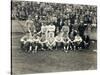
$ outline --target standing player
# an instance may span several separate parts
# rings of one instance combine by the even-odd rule
[[[64,25],[61,30],[62,34],[63,37],[67,37],[69,33],[69,26],[67,24],[67,20],[66,22],[65,20]]]
[[[32,36],[36,30],[35,29],[34,23],[30,14],[28,17],[28,21],[27,19],[25,25],[26,26],[28,33],[29,31],[30,36]]]
[[[41,30],[41,31],[36,34],[38,34],[45,35],[43,36],[47,37],[47,27],[45,23],[42,23]]]
[[[55,24],[54,26],[52,22],[51,24],[47,26],[47,38],[50,38],[51,36],[51,38],[55,36],[54,31],[55,33]]]

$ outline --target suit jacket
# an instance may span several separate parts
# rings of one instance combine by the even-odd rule
[[[90,43],[90,39],[88,35],[85,36],[85,34],[82,38],[84,42],[85,40],[86,43]]]

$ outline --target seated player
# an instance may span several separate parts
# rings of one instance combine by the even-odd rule
[[[73,41],[74,45],[74,49],[78,49],[77,50],[81,47],[82,41],[81,35],[80,37],[78,33],[75,37],[75,39]]]
[[[41,46],[42,51],[43,50],[47,49],[46,43],[47,43],[46,35],[43,33],[41,36],[39,44],[40,42]]]
[[[29,52],[33,50],[33,37],[30,37],[29,34],[24,36],[20,39],[21,44],[21,48],[25,51]]]
[[[52,21],[51,24],[47,26],[47,31],[49,32],[53,32],[54,34],[55,30],[55,25],[53,25]]]
[[[24,36],[20,39],[21,45],[22,50],[24,48],[24,44],[26,44],[28,36],[24,35],[26,36]]]
[[[50,35],[47,40],[47,44],[46,42],[48,48],[51,50],[53,50],[55,47],[56,46],[55,37],[53,37],[53,33],[51,32],[49,32],[49,36]]]
[[[72,28],[72,30],[69,35],[69,37],[71,41],[70,46],[71,46],[70,49],[73,50],[74,50],[74,46],[73,39],[74,41],[76,34],[77,36],[77,30],[76,30]]]
[[[62,49],[64,45],[64,41],[62,36],[60,35],[62,34],[58,34],[55,38],[56,45],[56,49]]]
[[[90,45],[90,37],[85,33],[83,37],[82,45],[81,45],[83,49],[88,49]]]
[[[68,36],[64,37],[63,36],[64,44],[64,51],[67,52],[68,52],[68,50],[72,48],[71,45],[72,41],[71,40]]]
[[[36,35],[34,37],[34,48],[33,53],[36,53],[37,51],[37,49],[38,51],[41,45],[40,44],[40,37]]]

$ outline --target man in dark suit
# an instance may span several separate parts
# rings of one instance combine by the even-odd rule
[[[57,22],[57,26],[59,29],[60,32],[62,28],[63,25],[64,27],[64,18],[62,17],[58,17]]]
[[[83,37],[85,29],[85,27],[83,23],[83,21],[79,21],[81,22],[78,28],[79,34],[82,38]]]
[[[90,44],[90,37],[86,34],[85,33],[83,37],[82,40],[83,38],[83,43],[82,48],[85,49],[89,48]]]

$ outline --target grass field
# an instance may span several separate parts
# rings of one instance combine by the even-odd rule
[[[92,51],[95,49],[97,49],[96,46],[97,46],[95,41],[95,43],[91,43],[91,48],[88,50],[73,51],[69,51],[69,53],[66,53],[61,50],[45,51],[38,51],[38,53],[34,54],[30,53],[26,53],[21,50],[20,47],[20,41],[19,43],[20,38],[25,34],[20,33],[22,28],[18,27],[19,26],[15,20],[12,24],[12,47],[11,45],[12,49],[12,69],[13,75],[25,74],[36,73],[54,72],[71,71],[89,70],[96,70],[97,68],[97,53]]]

